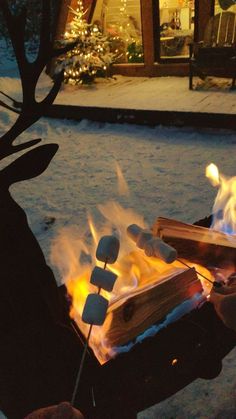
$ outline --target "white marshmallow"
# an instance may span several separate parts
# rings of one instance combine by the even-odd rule
[[[139,235],[140,235],[143,229],[137,225],[136,224],[132,224],[127,227],[127,235],[136,243],[137,240]]]
[[[128,226],[127,231],[128,236],[134,241],[139,248],[144,249],[146,255],[150,257],[157,257],[163,259],[167,263],[172,263],[177,257],[177,251],[158,237],[153,236],[152,231],[142,229],[142,228],[135,224],[131,224],[133,225]]]
[[[136,244],[138,248],[144,249],[145,246],[148,241],[152,239],[153,235],[152,235],[151,231],[143,229],[137,225],[135,224],[131,224],[133,225],[128,226],[127,230],[127,234]]]
[[[136,244],[140,249],[144,249],[146,245],[153,237],[152,233],[148,230],[142,230],[141,234],[138,237]]]
[[[114,263],[117,259],[119,252],[120,244],[118,239],[114,236],[104,236],[100,239],[96,252],[96,258],[100,261],[104,262],[105,263],[110,263],[110,264]]]
[[[106,299],[102,296],[98,294],[89,294],[86,300],[82,315],[82,321],[85,323],[92,325],[101,325],[103,324],[105,320],[108,307],[108,300]]]
[[[98,287],[110,292],[112,291],[117,278],[117,275],[109,271],[107,271],[99,267],[95,267],[92,272],[90,279],[91,284],[95,285]]]
[[[177,257],[177,251],[173,247],[169,245],[159,238],[157,237],[153,237],[152,239],[147,242],[144,248],[145,253],[147,256],[154,257],[158,257],[165,261],[168,264],[173,262]]]

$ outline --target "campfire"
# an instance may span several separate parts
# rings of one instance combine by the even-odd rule
[[[88,221],[89,231],[82,239],[78,239],[78,235],[75,229],[65,229],[61,231],[53,246],[52,253],[52,260],[59,268],[64,279],[71,302],[70,316],[76,323],[85,337],[88,333],[89,326],[82,321],[82,314],[85,302],[88,294],[97,292],[96,287],[90,283],[90,276],[94,266],[103,267],[101,262],[96,260],[96,248],[101,236],[113,234],[120,239],[120,252],[117,261],[112,265],[108,265],[107,269],[116,274],[118,278],[111,294],[101,289],[101,294],[110,302],[105,323],[101,326],[94,326],[91,335],[89,345],[102,365],[120,352],[128,351],[133,345],[154,334],[159,330],[199,305],[208,298],[214,281],[226,281],[234,270],[234,260],[236,240],[230,233],[234,232],[232,223],[228,218],[224,221],[223,216],[230,214],[227,207],[231,206],[231,220],[234,215],[233,194],[235,189],[234,180],[226,178],[220,175],[215,165],[209,165],[205,173],[214,185],[220,187],[214,206],[214,222],[211,229],[162,218],[158,218],[150,231],[153,236],[162,238],[165,242],[177,249],[178,257],[171,263],[167,263],[162,259],[147,255],[127,234],[127,226],[136,225],[143,231],[148,231],[148,227],[141,216],[130,209],[124,209],[119,203],[111,202],[97,206],[105,221],[102,226],[97,227],[90,216]],[[127,185],[119,168],[118,171],[119,189],[127,192]]]
[[[219,173],[218,168],[214,164],[210,164],[206,169],[206,175],[210,180],[213,186],[220,187],[213,207],[213,213],[214,215],[212,227],[215,230],[225,232],[229,240],[232,236],[236,234],[236,177],[228,178]]]

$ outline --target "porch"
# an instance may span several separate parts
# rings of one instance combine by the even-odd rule
[[[92,86],[65,86],[58,96],[53,106],[48,111],[46,115],[57,118],[86,119],[103,122],[130,123],[145,125],[166,125],[217,128],[236,129],[236,90],[230,90],[231,79],[209,78],[204,82],[196,77],[194,81],[195,87],[193,91],[188,90],[188,77],[160,77],[156,78],[140,77],[127,77],[118,75],[110,79],[100,79]]]

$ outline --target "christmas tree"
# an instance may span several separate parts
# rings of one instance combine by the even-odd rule
[[[74,16],[68,27],[68,30],[65,32],[62,44],[66,44],[69,42],[75,42],[75,47],[64,56],[60,60],[57,64],[56,71],[64,70],[64,82],[73,84],[86,83],[92,83],[97,75],[105,77],[108,73],[109,67],[113,60],[113,55],[110,51],[109,47],[109,43],[106,37],[101,32],[97,24],[88,24],[85,18],[85,13],[82,0],[78,0],[76,10],[70,8]]]

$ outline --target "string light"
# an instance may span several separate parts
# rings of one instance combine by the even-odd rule
[[[61,59],[58,64],[59,70],[63,67],[64,73],[64,81],[67,83],[77,84],[83,82],[92,82],[99,71],[99,75],[104,75],[113,60],[113,53],[110,53],[108,40],[106,36],[100,32],[99,27],[96,25],[88,23],[85,18],[85,13],[83,6],[83,1],[79,0],[75,9],[69,8],[74,15],[74,16],[67,29],[64,35],[64,40],[68,40],[77,41],[77,45],[63,57],[63,62]]]

